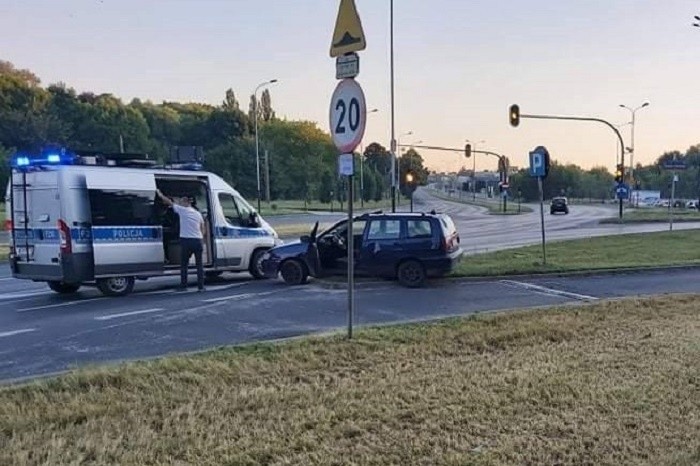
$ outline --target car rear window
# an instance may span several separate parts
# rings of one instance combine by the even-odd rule
[[[444,230],[446,236],[450,236],[456,233],[456,228],[452,220],[449,216],[445,215],[441,215],[443,216],[440,216],[440,220],[443,226]]]

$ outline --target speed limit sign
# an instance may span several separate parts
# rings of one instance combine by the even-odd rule
[[[345,79],[340,81],[333,94],[330,107],[330,128],[334,143],[341,153],[348,153],[353,151],[360,143],[364,134],[366,121],[366,104],[364,94],[360,85],[353,79]]]

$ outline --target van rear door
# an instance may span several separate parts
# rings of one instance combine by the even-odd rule
[[[90,203],[95,270],[95,277],[116,276],[133,276],[142,273],[162,272],[164,268],[164,252],[162,240],[162,227],[158,220],[155,209],[155,178],[153,174],[136,172],[120,173],[113,169],[107,170],[97,170],[86,172],[86,181]]]
[[[15,172],[12,176],[12,188],[11,213],[8,212],[12,226],[10,233],[16,260],[20,274],[27,274],[35,278],[61,280],[61,270],[59,262],[59,233],[57,227],[57,222],[60,216],[60,204],[58,192],[58,171],[45,171],[45,172],[23,173]]]

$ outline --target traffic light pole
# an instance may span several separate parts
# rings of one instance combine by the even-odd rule
[[[619,140],[621,148],[621,163],[624,168],[625,147],[623,139],[619,131],[614,125],[607,121],[602,119],[589,117],[565,116],[546,115],[526,114],[519,114],[519,118],[542,119],[576,121],[581,121],[596,122],[604,124],[610,128],[615,133]],[[623,199],[619,198],[619,219],[622,220],[623,216]],[[624,173],[623,175],[623,182],[624,180]]]

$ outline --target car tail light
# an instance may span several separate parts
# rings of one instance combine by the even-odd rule
[[[4,223],[4,229],[7,231],[12,231],[13,227],[13,224],[11,219],[6,219]]]
[[[60,245],[60,250],[61,254],[70,254],[72,251],[72,245],[70,233],[70,229],[66,223],[62,219],[58,219],[57,225],[59,233]]]

